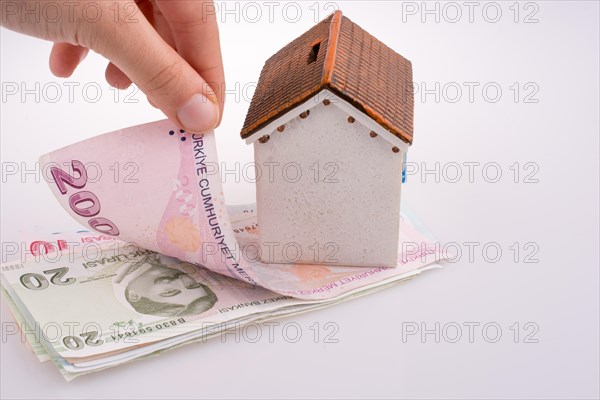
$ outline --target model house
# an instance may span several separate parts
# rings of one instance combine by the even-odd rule
[[[259,235],[263,247],[261,260],[272,263],[330,264],[344,266],[396,266],[399,244],[400,197],[404,157],[413,138],[413,116],[412,67],[410,62],[337,11],[276,53],[264,64],[241,134],[248,143],[253,143],[257,168],[257,200]]]

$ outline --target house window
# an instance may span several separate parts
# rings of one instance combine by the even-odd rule
[[[318,42],[311,47],[311,51],[310,51],[307,64],[310,64],[316,61],[320,48],[321,42]]]

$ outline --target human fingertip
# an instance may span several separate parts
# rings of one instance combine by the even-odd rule
[[[130,87],[132,83],[128,76],[112,63],[109,63],[105,71],[105,76],[106,80],[109,84],[111,86],[117,89],[122,90],[126,89]]]
[[[177,117],[179,121],[183,126],[185,130],[198,133],[207,131],[213,129],[217,126],[220,117],[219,106],[204,95],[199,93],[195,94],[177,110]]]
[[[52,74],[61,78],[67,78],[71,76],[77,67],[89,52],[89,49],[80,46],[76,46],[66,43],[54,43],[49,60],[49,67]]]

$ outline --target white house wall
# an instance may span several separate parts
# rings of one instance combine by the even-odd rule
[[[295,110],[295,118],[286,120],[284,132],[279,132],[274,125],[267,142],[254,141],[255,161],[260,171],[257,183],[257,201],[259,230],[262,243],[278,243],[273,254],[265,254],[263,245],[263,261],[274,262],[329,263],[343,265],[372,266],[395,266],[397,255],[401,178],[403,151],[393,152],[390,142],[380,136],[370,137],[371,128],[359,122],[358,118],[351,124],[347,118],[357,113],[350,114],[333,102],[327,106],[320,102],[305,108],[301,106]],[[307,109],[311,111],[305,119],[297,116]],[[299,245],[301,255],[296,254]]]

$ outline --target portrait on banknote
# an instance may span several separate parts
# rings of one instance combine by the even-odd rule
[[[205,312],[212,308],[218,299],[216,295],[210,287],[203,283],[198,281],[184,271],[168,265],[179,265],[175,259],[157,254],[151,254],[133,263],[126,263],[118,271],[113,281],[115,293],[123,305],[141,314],[168,317],[197,315]]]

